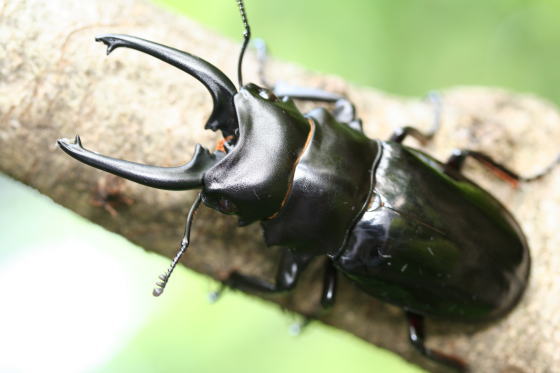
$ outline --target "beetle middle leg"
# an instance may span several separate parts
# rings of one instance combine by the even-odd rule
[[[305,327],[311,322],[326,314],[334,305],[336,297],[338,278],[337,271],[333,263],[330,259],[327,259],[324,270],[322,292],[320,302],[320,308],[312,314],[305,316],[302,322],[294,324],[291,328],[291,332],[295,335],[300,334]]]
[[[482,152],[464,149],[460,150],[455,150],[445,164],[446,167],[457,171],[461,171],[464,165],[465,160],[470,157],[492,172],[498,177],[510,183],[515,188],[519,182],[530,182],[538,180],[551,172],[560,162],[560,153],[555,160],[540,172],[532,176],[527,177],[521,176],[505,166],[492,159],[492,157]]]
[[[449,355],[430,349],[425,346],[425,339],[424,318],[423,316],[412,312],[406,311],[406,315],[409,326],[409,339],[411,344],[423,355],[432,360],[443,364],[455,369],[459,372],[468,372],[468,365],[463,361],[455,356]]]
[[[434,110],[434,115],[432,127],[428,132],[423,132],[414,127],[408,126],[398,128],[390,137],[389,141],[393,141],[398,143],[402,143],[406,137],[411,136],[417,140],[423,145],[427,144],[433,137],[435,135],[441,124],[442,103],[441,96],[436,92],[431,92],[428,94],[428,98],[431,102],[433,106]]]

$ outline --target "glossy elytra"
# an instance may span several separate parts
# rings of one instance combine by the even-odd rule
[[[224,139],[218,150],[211,152],[197,144],[192,161],[180,167],[155,167],[112,158],[84,149],[78,136],[73,143],[61,138],[58,143],[65,152],[84,163],[151,187],[174,190],[201,189],[190,211],[180,250],[154,291],[154,295],[161,294],[173,269],[188,246],[190,229],[195,210],[202,203],[223,213],[238,215],[240,226],[260,221],[266,243],[284,247],[275,284],[234,272],[223,282],[230,287],[251,291],[280,292],[292,289],[310,260],[318,256],[327,256],[321,305],[326,310],[335,303],[337,274],[342,273],[366,293],[402,308],[409,322],[409,341],[425,356],[461,371],[467,371],[468,365],[455,357],[427,348],[424,343],[423,317],[465,321],[480,321],[498,318],[514,308],[526,288],[530,267],[529,249],[521,228],[512,215],[494,197],[460,173],[465,159],[471,158],[511,182],[528,182],[540,178],[552,169],[553,164],[536,176],[523,178],[480,152],[465,149],[454,152],[446,162],[440,162],[420,151],[401,144],[408,135],[428,142],[438,128],[440,103],[438,95],[431,95],[436,111],[433,131],[423,133],[412,127],[401,128],[387,141],[370,139],[363,133],[352,103],[340,95],[314,89],[278,85],[272,88],[242,83],[241,62],[251,34],[242,3],[238,0],[245,27],[244,42],[238,65],[239,90],[219,69],[202,59],[166,46],[131,36],[112,34],[99,36],[96,40],[106,44],[108,53],[120,47],[134,49],[160,59],[195,77],[208,89],[215,104],[205,128],[222,132]],[[335,109],[318,108],[302,114],[292,100],[303,100],[332,103]]]

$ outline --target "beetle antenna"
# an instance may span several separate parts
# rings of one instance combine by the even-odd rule
[[[181,243],[181,245],[166,273],[159,275],[160,282],[157,282],[152,294],[157,297],[162,294],[173,271],[188,247],[190,242],[190,234],[192,222],[194,215],[201,203],[202,198],[200,193],[199,193],[188,213],[184,234]]]
[[[237,0],[237,2],[241,16],[244,29],[243,38],[244,38],[242,47],[239,55],[238,64],[238,78],[239,86],[242,87],[242,63],[243,57],[251,36],[251,32],[244,6],[243,0]]]

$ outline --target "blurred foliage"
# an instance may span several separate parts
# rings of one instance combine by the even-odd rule
[[[519,91],[537,93],[560,104],[560,71],[558,67],[560,59],[560,0],[496,0],[488,1],[456,0],[354,0],[338,1],[310,0],[256,1],[246,0],[246,7],[254,36],[265,39],[274,57],[299,63],[314,70],[338,74],[355,83],[372,86],[393,93],[409,95],[423,95],[429,90],[461,85],[477,85],[500,86]],[[241,26],[234,0],[156,0],[156,2],[175,9],[233,39],[241,41]]]

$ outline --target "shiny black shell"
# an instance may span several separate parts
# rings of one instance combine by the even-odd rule
[[[382,142],[382,154],[375,172],[375,184],[368,208],[354,227],[341,252],[334,258],[336,266],[364,291],[380,299],[416,313],[439,318],[465,321],[494,319],[509,311],[519,299],[527,283],[530,267],[530,257],[526,240],[519,226],[510,213],[495,198],[458,172],[446,169],[444,165],[426,154],[394,142]]]
[[[351,229],[367,206],[373,183],[373,168],[378,160],[379,148],[378,142],[368,138],[362,133],[351,128],[346,124],[337,122],[329,112],[322,108],[317,108],[306,115],[313,123],[308,145],[304,150],[296,165],[290,185],[290,189],[282,206],[277,213],[268,219],[262,221],[265,240],[268,246],[277,245],[289,247],[305,255],[334,255],[344,243]]]

